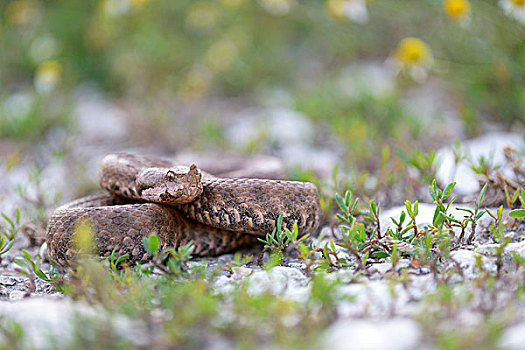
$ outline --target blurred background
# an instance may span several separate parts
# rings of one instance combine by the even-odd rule
[[[388,201],[395,183],[403,196],[416,194],[418,181],[426,187],[436,170],[434,149],[493,131],[523,133],[525,105],[525,0],[480,1],[454,0],[389,1],[371,0],[222,0],[200,1],[122,0],[5,0],[0,3],[0,156],[3,172],[13,174],[20,192],[29,191],[27,183],[39,183],[39,188],[52,189],[51,199],[37,199],[38,190],[25,196],[47,208],[54,202],[84,194],[96,187],[96,169],[103,154],[124,150],[160,155],[222,153],[247,155],[264,154],[276,156],[285,164],[292,178],[316,181],[332,178],[332,186],[338,185],[336,171],[345,172],[348,185],[362,195],[381,195]],[[3,184],[4,200],[11,187]]]

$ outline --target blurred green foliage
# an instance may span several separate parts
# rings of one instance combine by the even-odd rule
[[[419,131],[414,121],[419,116],[404,111],[399,102],[405,91],[433,78],[442,82],[454,100],[455,106],[470,132],[480,132],[478,121],[486,116],[509,127],[524,122],[525,101],[525,9],[521,1],[481,2],[425,0],[421,1],[309,0],[225,0],[177,1],[155,0],[6,0],[0,6],[0,135],[14,137],[35,137],[24,124],[31,124],[41,131],[62,122],[68,113],[67,105],[77,86],[85,82],[93,83],[111,95],[130,98],[139,103],[152,103],[159,95],[192,101],[210,98],[240,97],[252,102],[265,88],[279,88],[289,92],[296,107],[313,119],[329,125],[342,138],[352,138],[351,147],[366,148],[364,139],[385,138],[402,138]],[[384,96],[347,97],[336,82],[346,67],[357,62],[392,62],[397,68],[393,89]],[[395,49],[401,40],[416,35],[421,39],[419,49],[414,46],[401,53]],[[33,103],[19,103],[20,96]]]

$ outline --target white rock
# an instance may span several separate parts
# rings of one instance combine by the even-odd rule
[[[218,276],[214,282],[214,287],[215,291],[219,293],[228,294],[232,292],[236,287],[237,289],[237,285],[236,281],[229,277],[225,276]]]
[[[244,278],[252,274],[253,273],[253,269],[245,267],[234,267],[232,268],[233,274],[232,278],[239,280]]]
[[[515,252],[521,256],[525,256],[525,241],[520,242],[513,242],[508,244],[504,249],[504,254],[510,254],[511,252]],[[486,244],[477,246],[475,249],[476,252],[482,254],[491,256],[495,256],[500,245],[501,244]]]
[[[501,338],[501,342],[500,344],[501,348],[511,350],[521,350],[525,349],[525,322],[522,322],[511,327],[506,330]]]
[[[304,300],[308,295],[309,289],[307,277],[298,270],[294,268],[279,266],[277,266],[268,271],[258,271],[251,274],[248,278],[249,281],[248,292],[254,294],[258,294],[267,291],[269,291],[274,294],[278,294],[294,300]]]
[[[376,349],[381,350],[387,349],[391,350],[402,349],[416,349],[421,339],[421,330],[416,321],[405,318],[395,318],[388,320],[376,320],[346,319],[340,320],[335,323],[327,330],[324,348],[335,350],[349,349],[372,350]]]
[[[450,254],[451,258],[458,262],[461,267],[466,278],[473,278],[477,276],[476,271],[476,258],[479,254],[471,250],[459,249],[461,250],[452,251]],[[487,257],[481,256],[482,266],[484,270],[491,271],[495,271],[496,267],[493,261]]]
[[[26,293],[23,291],[18,290],[14,290],[10,292],[9,296],[9,300],[12,301],[22,300],[24,297]]]
[[[95,320],[97,324],[106,324],[110,322],[116,334],[135,345],[144,347],[147,343],[146,328],[140,324],[140,320],[131,320],[123,316],[113,315],[109,318],[103,309],[92,307],[85,304],[73,302],[67,299],[59,299],[47,297],[33,297],[14,302],[0,302],[0,316],[23,325],[25,348],[46,348],[49,344],[49,337],[60,340],[62,345],[72,340],[75,321],[77,317],[84,317],[91,320]]]
[[[510,146],[519,150],[524,145],[523,134],[496,132],[484,135],[478,138],[462,142],[462,149],[469,154],[475,165],[481,156],[489,160],[492,164],[502,166],[505,162],[503,150],[505,146]],[[440,164],[437,174],[437,177],[441,183],[445,183],[456,182],[455,192],[464,195],[477,193],[480,189],[476,174],[471,170],[469,160],[464,160],[458,166],[454,178],[452,178],[454,171],[454,158],[451,147],[440,149],[437,156]],[[502,168],[501,170],[508,176],[512,176],[510,169]]]

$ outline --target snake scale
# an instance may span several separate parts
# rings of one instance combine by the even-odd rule
[[[95,245],[99,255],[108,256],[116,246],[119,254],[129,254],[128,262],[147,261],[150,257],[145,251],[142,241],[152,233],[157,233],[162,248],[176,248],[189,242],[194,241],[193,256],[209,256],[223,254],[256,242],[256,238],[263,236],[275,227],[279,215],[283,214],[283,226],[291,229],[296,222],[300,234],[316,234],[319,228],[320,214],[318,191],[313,184],[306,182],[245,178],[220,178],[203,172],[194,165],[190,167],[178,166],[169,161],[128,154],[115,154],[104,157],[99,172],[100,183],[107,193],[85,197],[56,208],[49,220],[46,237],[50,257],[61,265],[69,265],[76,254],[74,240],[75,228],[79,220],[87,221],[93,229]]]

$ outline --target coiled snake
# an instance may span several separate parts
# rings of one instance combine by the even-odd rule
[[[81,220],[87,220],[93,228],[96,249],[101,256],[108,256],[116,246],[119,254],[129,254],[128,262],[145,261],[150,258],[143,246],[143,238],[155,232],[160,240],[161,248],[178,247],[191,241],[195,242],[193,256],[208,256],[231,252],[243,246],[255,243],[257,236],[263,236],[275,227],[279,215],[283,214],[283,226],[291,229],[296,222],[300,234],[314,234],[319,230],[320,214],[319,201],[317,189],[313,184],[305,182],[243,178],[219,178],[200,171],[194,164],[190,167],[177,166],[168,161],[127,154],[108,155],[103,159],[99,173],[100,183],[107,193],[82,198],[57,208],[51,216],[48,225],[46,236],[49,256],[63,266],[69,264],[75,255],[74,237],[76,224]]]

